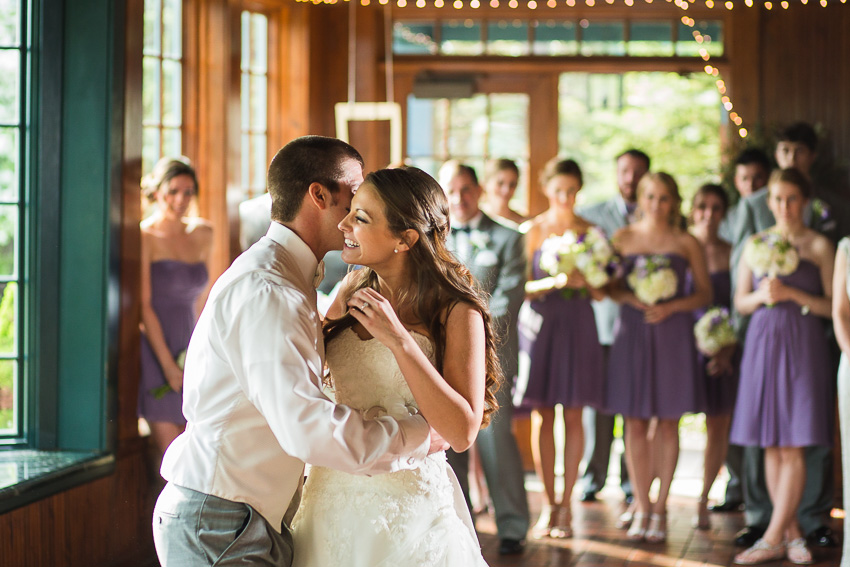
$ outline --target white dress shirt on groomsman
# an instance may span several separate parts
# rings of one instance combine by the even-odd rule
[[[499,359],[506,380],[497,394],[499,409],[488,427],[480,432],[476,443],[484,474],[493,504],[501,554],[506,555],[522,553],[529,524],[529,515],[521,455],[511,428],[513,412],[511,397],[518,366],[517,317],[524,297],[525,275],[525,260],[522,236],[515,230],[493,220],[478,209],[482,190],[473,168],[450,160],[440,169],[439,180],[449,199],[452,231],[446,244],[466,266],[490,298],[489,305],[494,327],[499,333]],[[467,452],[458,453],[447,451],[448,460],[459,480],[469,504],[469,457]]]
[[[616,158],[616,174],[619,194],[606,201],[577,209],[578,214],[603,230],[609,239],[618,230],[634,221],[637,203],[637,185],[643,175],[650,169],[650,158],[640,149],[628,149]],[[582,478],[582,493],[580,499],[585,502],[596,501],[596,493],[604,487],[608,474],[611,445],[613,441],[614,417],[590,408],[585,408],[583,418],[585,432],[584,471]],[[619,313],[619,305],[608,297],[592,303],[599,338],[607,357],[608,349],[613,342],[615,322]],[[623,456],[620,461],[621,487],[628,502],[632,499],[632,493]]]
[[[279,151],[269,167],[268,186],[272,201],[271,224],[265,236],[235,260],[215,283],[189,344],[185,365],[183,411],[188,423],[186,431],[171,444],[163,459],[162,474],[168,483],[156,503],[153,519],[154,540],[161,564],[166,567],[193,565],[290,565],[293,553],[289,524],[299,500],[306,462],[364,475],[415,468],[428,452],[446,447],[419,415],[402,420],[383,417],[368,421],[353,409],[332,403],[321,391],[324,349],[315,289],[322,272],[319,261],[329,250],[342,249],[343,237],[337,226],[348,212],[353,192],[363,180],[362,159],[356,149],[336,139],[311,136],[295,139]]]

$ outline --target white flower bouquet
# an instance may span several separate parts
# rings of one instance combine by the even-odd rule
[[[698,350],[703,354],[709,357],[714,356],[723,348],[738,341],[731,323],[729,311],[723,307],[712,307],[695,323],[694,333]]]
[[[554,277],[560,274],[570,274],[575,268],[583,275],[589,286],[596,288],[602,287],[608,282],[617,265],[617,257],[612,247],[602,231],[595,227],[591,227],[584,233],[579,235],[570,229],[560,236],[552,236],[546,239],[542,244],[539,264],[542,269]]]
[[[664,255],[641,255],[636,258],[634,267],[627,277],[627,281],[637,298],[642,302],[649,305],[655,304],[662,300],[673,297],[677,291],[678,279],[676,273],[670,266],[670,260]]]
[[[798,253],[791,243],[778,232],[769,231],[758,234],[748,241],[743,253],[744,260],[756,276],[762,276],[766,275],[772,277],[788,275],[794,272],[797,268],[799,261]]]

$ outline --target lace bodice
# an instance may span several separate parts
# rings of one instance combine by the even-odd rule
[[[346,328],[327,345],[327,357],[334,394],[337,402],[362,411],[367,411],[377,406],[385,409],[386,413],[394,417],[405,417],[418,409],[414,398],[390,350],[376,339],[362,340],[352,328]],[[411,332],[414,339],[429,359],[434,363],[434,350],[430,340],[422,334]]]
[[[471,524],[461,520],[458,512],[468,515],[442,451],[427,457],[418,469],[372,476],[359,476],[321,467],[311,467],[300,507],[293,523],[296,553],[295,567],[337,565],[378,567],[402,565],[406,567],[448,565],[452,566],[483,565]],[[363,340],[350,328],[344,330],[327,345],[326,354],[336,401],[374,416],[377,405],[394,417],[407,417],[417,406],[391,351],[376,339]],[[434,349],[428,337],[414,332],[413,337],[430,360],[434,360]],[[299,557],[298,550],[310,550]]]

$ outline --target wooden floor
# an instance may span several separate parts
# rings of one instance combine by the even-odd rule
[[[701,452],[682,450],[668,507],[669,538],[664,544],[635,544],[625,540],[625,532],[614,527],[615,519],[623,511],[622,496],[615,477],[611,477],[598,502],[585,504],[573,498],[573,528],[576,534],[570,539],[529,539],[523,555],[503,556],[498,555],[498,540],[492,515],[478,515],[476,525],[485,559],[491,567],[722,567],[731,566],[735,553],[740,550],[733,545],[734,535],[744,526],[742,513],[711,514],[712,528],[706,531],[694,530],[691,525],[696,499],[701,483]],[[812,548],[816,567],[839,567],[841,548]],[[529,474],[526,480],[532,519],[536,519],[542,503],[541,488],[534,474]],[[119,567],[158,567],[155,556],[144,555],[116,565]],[[834,518],[831,526],[840,540],[843,522]],[[794,564],[784,561],[763,564],[769,567],[789,567]],[[718,482],[711,496],[722,494],[724,485]],[[151,537],[147,531],[142,537]]]
[[[564,540],[544,539],[529,539],[524,555],[499,557],[494,521],[491,516],[478,516],[476,523],[484,555],[490,566],[535,567],[575,566],[588,567],[719,567],[731,565],[735,553],[740,550],[733,543],[735,534],[743,525],[743,513],[712,514],[712,528],[706,532],[691,528],[695,498],[680,496],[671,497],[668,510],[669,520],[669,538],[665,544],[634,544],[625,540],[625,532],[614,527],[614,521],[621,511],[620,496],[606,496],[596,502],[587,504],[575,501],[573,505],[573,527],[576,533],[573,538]],[[840,562],[840,548],[812,548],[817,567],[837,567]],[[540,507],[540,493],[530,493],[533,519]],[[770,566],[793,565],[786,561],[764,564]],[[840,528],[841,521],[833,520],[833,528]]]

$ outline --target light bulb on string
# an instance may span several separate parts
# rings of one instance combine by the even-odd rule
[[[789,6],[788,1],[786,0],[782,0],[781,4],[782,8],[787,10]]]
[[[537,2],[534,0],[530,0],[527,5],[528,8],[533,10],[537,8]]]
[[[746,138],[748,134],[747,129],[742,127],[738,130],[740,138]]]

